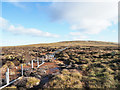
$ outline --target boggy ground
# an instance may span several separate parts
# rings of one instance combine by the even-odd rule
[[[31,89],[50,88],[81,88],[85,89],[100,88],[107,88],[105,89],[112,88],[120,88],[120,53],[119,48],[116,43],[96,42],[91,41],[89,42],[80,42],[76,41],[78,42],[64,42],[55,44],[43,45],[42,46],[36,45],[16,47],[4,47],[1,54],[2,56],[2,61],[4,66],[5,64],[7,68],[13,65],[6,65],[7,62],[13,62],[15,66],[19,65],[18,66],[22,63],[26,63],[35,58],[38,57],[40,58],[43,57],[50,52],[54,52],[59,49],[63,48],[67,46],[68,48],[65,50],[61,52],[57,52],[55,55],[56,60],[45,60],[46,63],[38,69],[31,70],[27,71],[24,72],[24,78],[11,85],[12,88],[25,89]],[[70,45],[67,44],[70,43]]]
[[[53,78],[51,80],[48,84],[48,87],[53,88],[86,88],[84,89],[93,88],[120,88],[120,53],[118,49],[118,47],[112,47],[106,46],[108,47],[103,46],[105,47],[89,46],[83,47],[77,46],[73,46],[75,47],[70,47],[66,50],[56,54],[57,59],[64,62],[64,64],[60,64],[61,69],[62,67],[61,74],[57,75]]]

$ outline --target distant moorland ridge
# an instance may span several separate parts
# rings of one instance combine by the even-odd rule
[[[61,42],[47,43],[34,44],[26,45],[12,46],[2,46],[5,47],[18,47],[31,46],[35,47],[44,46],[66,46],[70,45],[71,46],[75,45],[88,46],[114,46],[118,45],[118,44],[114,42],[110,42],[98,41],[61,41]]]

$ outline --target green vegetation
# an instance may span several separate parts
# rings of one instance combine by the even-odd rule
[[[40,80],[34,77],[28,77],[27,80],[26,87],[28,88],[32,88],[34,86],[38,85],[40,81]]]
[[[48,87],[57,88],[82,88],[82,84],[81,80],[82,76],[81,73],[80,73],[76,70],[74,70],[70,72],[69,70],[65,69],[64,68],[61,72],[61,74],[55,76],[49,83],[50,86]]]
[[[117,47],[101,47],[91,46],[93,47],[88,46],[84,47],[76,46],[71,46],[70,48],[62,52],[56,54],[57,59],[64,62],[64,64],[67,64],[69,66],[68,69],[75,68],[80,71],[83,72],[82,79],[83,87],[88,88],[118,88],[120,84],[120,77],[118,76],[120,72],[120,59],[118,58],[119,56],[120,55],[118,49],[117,51]],[[77,63],[77,67],[72,67],[76,65]]]
[[[110,88],[120,88],[120,50],[116,43],[109,42],[91,41],[67,41],[63,42],[54,43],[46,44],[39,44],[22,46],[12,47],[3,47],[2,49],[1,58],[3,66],[0,69],[5,72],[6,71],[4,71],[7,67],[12,68],[15,66],[19,66],[21,63],[25,63],[37,58],[38,57],[40,58],[45,56],[45,54],[49,54],[49,52],[55,52],[56,50],[65,48],[67,45],[67,49],[62,51],[55,54],[56,60],[44,60],[47,62],[53,62],[51,63],[59,62],[58,67],[59,65],[60,71],[60,72],[56,74],[49,74],[51,75],[44,73],[44,70],[46,69],[42,68],[37,70],[34,69],[33,71],[28,70],[25,74],[27,78],[27,79],[23,86],[22,82],[17,84],[17,89],[18,87],[31,88],[35,88],[39,83],[41,84],[44,79],[42,81],[41,78],[42,78],[50,76],[48,81],[41,85],[40,88],[83,88],[88,89],[97,88],[101,88],[105,89]],[[48,70],[50,66],[48,66],[46,70]],[[14,74],[14,73],[15,72],[11,73]]]

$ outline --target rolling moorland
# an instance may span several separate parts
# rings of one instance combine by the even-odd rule
[[[39,59],[41,63],[41,58],[45,57],[45,55],[48,55],[53,53],[57,50],[67,47],[65,50],[61,51],[55,53],[54,58],[50,59],[44,59],[45,63],[40,67],[37,70],[36,68],[29,70],[25,70],[24,68],[24,73],[23,78],[19,80],[5,88],[11,88],[23,90],[27,89],[31,89],[52,88],[81,88],[85,89],[102,88],[120,88],[120,49],[117,44],[117,43],[108,42],[96,41],[64,41],[62,42],[51,43],[45,44],[36,44],[30,45],[16,46],[2,47],[1,58],[2,65],[0,68],[1,71],[3,76],[1,84],[2,83],[4,86],[5,82],[4,73],[8,67],[11,69],[11,73],[14,77],[14,79],[18,77],[20,71],[17,72],[13,69],[18,66],[18,67],[22,64],[24,64],[24,66],[28,65],[31,60],[39,58]]]

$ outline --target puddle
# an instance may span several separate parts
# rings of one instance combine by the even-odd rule
[[[60,70],[59,69],[58,67],[57,67],[53,68],[51,68],[50,71]]]
[[[59,68],[57,67],[49,69],[49,72],[47,73],[52,74],[59,72]]]

